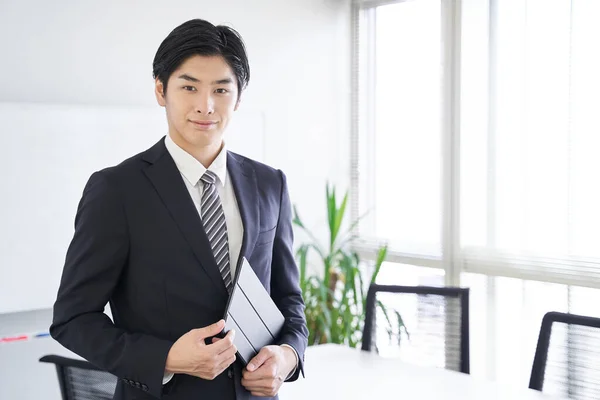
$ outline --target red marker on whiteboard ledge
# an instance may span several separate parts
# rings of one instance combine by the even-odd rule
[[[0,343],[8,343],[20,341],[24,341],[28,339],[28,336],[26,335],[21,335],[17,336],[7,337],[0,338]]]
[[[50,337],[49,333],[47,332],[38,332],[40,333],[28,334],[14,335],[12,336],[0,337],[0,344],[18,342],[27,341],[33,339],[41,338]]]

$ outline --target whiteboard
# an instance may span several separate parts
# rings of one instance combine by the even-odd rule
[[[74,217],[85,183],[93,172],[118,163],[149,148],[167,133],[165,110],[160,107],[121,107],[20,103],[0,103],[0,124],[2,131],[3,155],[0,159],[1,188],[0,221],[0,313],[50,308],[55,300],[67,249],[74,231]],[[235,114],[225,135],[228,148],[259,161],[264,161],[265,137],[264,113],[240,111]]]

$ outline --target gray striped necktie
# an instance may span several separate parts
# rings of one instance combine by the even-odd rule
[[[223,209],[215,183],[217,176],[212,172],[207,170],[201,179],[204,184],[203,192],[201,200],[201,218],[207,235],[218,267],[228,292],[230,293],[232,285],[227,228]]]

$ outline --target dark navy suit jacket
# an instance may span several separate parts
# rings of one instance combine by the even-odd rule
[[[189,330],[210,325],[223,317],[228,296],[197,211],[174,162],[165,146],[163,137],[156,145],[116,166],[94,173],[86,185],[76,215],[74,236],[68,249],[50,331],[53,338],[88,361],[120,378],[114,399],[254,399],[240,384],[242,367],[237,363],[213,380],[206,380],[179,373],[164,387],[162,382],[167,355],[174,342]],[[299,286],[299,273],[293,257],[291,207],[284,173],[234,153],[227,154],[227,166],[241,215],[244,231],[240,257],[245,256],[285,317],[286,323],[277,344],[290,344],[299,354],[300,366],[290,380],[296,380],[302,369],[308,333],[304,313],[304,305]],[[111,307],[114,323],[103,311],[107,301]]]

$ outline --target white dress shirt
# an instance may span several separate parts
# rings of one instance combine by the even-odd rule
[[[244,229],[233,187],[228,176],[227,165],[227,150],[225,144],[212,164],[207,168],[217,176],[217,180],[216,184],[218,192],[223,208],[227,231],[231,273],[232,279],[235,275],[235,271],[240,253]],[[200,179],[207,170],[201,163],[175,143],[168,134],[165,139],[165,145],[182,176],[187,189],[200,216],[201,214],[201,199],[203,192],[204,184]]]
[[[231,273],[233,279],[240,254],[244,230],[234,190],[228,175],[227,166],[227,151],[225,143],[220,152],[208,168],[212,172],[217,176],[216,185],[223,208],[227,231]],[[186,187],[200,216],[201,214],[201,200],[204,184],[200,179],[207,170],[201,163],[175,143],[170,136],[166,134],[165,145],[181,174]],[[163,384],[167,383],[173,378],[173,373],[164,375]],[[297,352],[290,346],[283,344],[294,350],[297,368],[299,358]],[[294,374],[295,368],[290,375]]]

